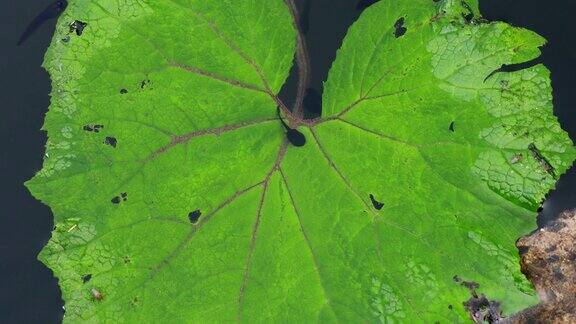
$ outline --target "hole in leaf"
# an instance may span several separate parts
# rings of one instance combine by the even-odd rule
[[[376,200],[373,194],[370,194],[369,196],[373,205],[373,206],[375,209],[380,210],[383,208],[384,204]]]
[[[113,147],[114,148],[116,147],[117,143],[117,139],[113,137],[106,137],[104,143]]]
[[[82,279],[83,283],[86,283],[90,281],[92,277],[92,274],[87,274],[83,276],[82,275]]]
[[[394,27],[395,28],[394,35],[397,39],[398,38],[402,36],[406,33],[407,29],[407,28],[404,27],[405,19],[406,18],[402,17],[395,22]]]
[[[191,223],[193,224],[197,223],[198,220],[201,215],[201,211],[198,209],[189,213],[188,217]]]
[[[146,80],[142,80],[140,83],[140,88],[143,89],[149,84],[150,84],[150,80],[149,79],[145,79]]]
[[[542,63],[542,57],[540,56],[536,58],[529,61],[520,63],[512,64],[503,64],[497,69],[491,72],[484,80],[484,82],[495,74],[497,73],[504,72],[508,73],[510,72],[514,72],[526,69]],[[505,84],[507,88],[508,82],[506,80]]]
[[[120,91],[120,94],[124,94],[128,93],[128,90],[124,88],[123,87]]]
[[[74,20],[69,26],[69,32],[71,33],[75,32],[77,36],[81,36],[84,30],[87,25],[88,24],[79,20]]]
[[[104,125],[97,124],[95,125],[88,124],[83,126],[83,130],[85,131],[98,133],[103,127],[104,129]]]
[[[449,126],[449,130],[452,132],[453,132],[455,131],[454,126],[455,126],[455,122],[453,121],[452,121]]]
[[[121,202],[121,198],[119,196],[115,196],[115,197],[111,199],[111,202],[114,204],[119,204]]]

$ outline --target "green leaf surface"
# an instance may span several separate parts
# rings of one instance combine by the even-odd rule
[[[520,271],[515,240],[535,228],[535,209],[576,157],[576,149],[553,115],[549,72],[542,64],[514,72],[491,73],[504,64],[522,63],[538,56],[545,41],[535,33],[499,22],[489,23],[479,20],[476,1],[387,0],[369,7],[349,30],[324,86],[322,119],[297,123],[308,142],[302,148],[289,145],[277,114],[278,94],[293,63],[297,35],[288,6],[282,0],[205,1],[73,0],[60,20],[44,64],[53,81],[52,103],[44,125],[49,137],[43,169],[27,184],[33,194],[52,208],[56,225],[51,239],[39,257],[57,275],[66,305],[65,322],[435,322],[448,323],[469,321],[463,304],[471,293],[453,280],[454,276],[480,283],[479,292],[501,302],[506,314],[537,303],[536,293]],[[76,19],[88,23],[81,36],[70,34],[69,24]],[[404,33],[396,32],[402,16]]]

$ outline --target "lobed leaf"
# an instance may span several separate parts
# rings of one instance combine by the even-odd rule
[[[507,314],[538,302],[532,287],[520,272],[514,240],[535,228],[535,210],[558,178],[573,163],[576,149],[553,115],[549,72],[542,64],[513,72],[496,71],[503,65],[525,62],[537,57],[545,40],[530,31],[479,19],[476,1],[383,0],[367,9],[349,31],[325,84],[322,119],[299,124],[308,142],[302,148],[289,145],[277,113],[277,95],[288,74],[295,52],[296,34],[288,7],[281,0],[191,1],[100,0],[71,2],[60,22],[44,62],[53,82],[52,103],[44,125],[49,137],[43,169],[27,184],[33,194],[52,208],[56,225],[52,238],[39,257],[58,276],[66,304],[66,321],[111,322],[311,322],[460,322],[468,319],[463,303],[471,293],[454,280],[455,276],[480,284],[479,292],[501,302]],[[77,19],[87,24],[81,36],[70,34],[69,24]]]

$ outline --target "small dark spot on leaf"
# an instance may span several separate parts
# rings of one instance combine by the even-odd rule
[[[127,193],[123,192],[125,193],[121,193],[121,197],[125,202],[127,199]]]
[[[83,283],[86,283],[90,281],[92,277],[92,274],[87,274],[83,276],[82,275],[82,279]]]
[[[373,205],[374,208],[378,210],[381,210],[383,208],[384,204],[376,200],[373,194],[369,194],[369,196]]]
[[[117,139],[113,137],[106,137],[104,143],[113,147],[114,148],[116,147],[117,143]]]
[[[123,87],[120,91],[120,94],[124,94],[128,93],[128,90],[124,88]]]
[[[63,41],[61,42],[68,43],[70,40],[70,36],[66,35],[68,36],[66,36],[61,39]]]
[[[77,20],[76,20],[72,22],[69,27],[70,28],[69,31],[70,33],[75,32],[77,36],[81,36],[83,32],[83,31],[87,25],[87,23]]]
[[[148,79],[144,79],[146,80],[142,80],[140,83],[140,88],[143,89],[150,83],[150,80]]]
[[[397,39],[398,38],[402,36],[406,33],[407,29],[407,28],[404,27],[405,19],[406,18],[402,17],[395,22],[394,27],[395,28],[394,35]]]
[[[448,309],[452,310],[453,309],[453,305],[449,304],[451,305],[448,305]]]
[[[457,283],[463,282],[462,281],[462,280],[458,275],[454,275],[453,277],[453,281]]]
[[[88,124],[83,126],[83,130],[86,131],[98,133],[103,127],[104,129],[104,125],[97,124],[95,125]]]
[[[453,132],[455,131],[454,129],[455,123],[456,122],[452,121],[449,126],[449,130]]]
[[[191,223],[194,224],[196,223],[201,215],[201,211],[198,209],[189,213],[188,217]]]
[[[121,202],[121,198],[119,196],[115,196],[115,197],[111,199],[111,202],[114,204],[119,204]]]
[[[123,256],[123,258],[122,258],[124,263],[126,264],[131,263],[131,258],[128,256]]]

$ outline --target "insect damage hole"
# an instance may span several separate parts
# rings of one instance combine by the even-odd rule
[[[85,283],[89,282],[91,280],[92,276],[92,274],[87,274],[83,276],[82,277],[82,282]]]
[[[111,201],[114,204],[118,204],[122,202],[123,201],[127,201],[127,193],[124,192],[119,195],[112,198]]]
[[[380,202],[377,200],[375,198],[373,194],[369,194],[370,199],[374,208],[377,210],[381,210],[383,208],[384,204],[385,203]]]
[[[117,143],[117,139],[114,137],[107,136],[105,139],[104,143],[114,148],[116,148]]]
[[[189,219],[192,224],[196,224],[202,213],[200,213],[202,212],[198,209],[189,213],[188,216]]]
[[[394,35],[397,39],[398,38],[402,36],[406,33],[407,29],[408,28],[404,27],[405,19],[404,17],[401,17],[395,22],[394,27],[395,28]]]
[[[140,88],[143,89],[148,86],[151,82],[150,79],[145,79],[141,81],[140,84]]]
[[[104,125],[98,124],[95,125],[89,124],[83,126],[83,130],[85,131],[99,133],[102,128],[104,128]]]
[[[87,23],[79,20],[76,20],[69,24],[69,31],[70,33],[74,33],[75,32],[77,36],[81,36],[83,32],[87,25]]]

